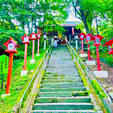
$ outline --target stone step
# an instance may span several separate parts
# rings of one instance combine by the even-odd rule
[[[69,78],[67,79],[76,78],[80,78],[81,80],[81,76],[78,74],[71,75],[69,76],[70,75],[61,74],[57,75],[59,74],[50,75],[52,74],[49,75],[49,74],[43,76],[43,77],[47,78],[45,77],[52,78]]]
[[[79,74],[74,71],[70,71],[66,70],[68,71],[62,69],[58,70],[59,69],[55,70],[57,69],[47,69],[46,72],[53,73],[53,72],[57,72],[57,74],[62,74],[66,76],[70,76],[68,77],[73,76],[75,76]],[[62,71],[61,72],[61,70],[62,70]]]
[[[90,97],[88,96],[80,96],[76,97],[37,97],[35,101],[35,103],[90,103],[91,101]]]
[[[50,79],[55,80],[63,80],[67,79],[72,80],[81,79],[81,77],[77,76],[78,77],[74,76],[75,77],[71,76],[73,77],[66,76],[62,77],[60,76],[58,77],[43,77],[42,80],[50,80],[48,79],[52,80]]]
[[[70,66],[72,67],[68,66],[64,65],[66,66],[59,66],[59,67],[55,65],[53,66],[47,66],[47,68],[59,68],[71,70],[75,70],[77,73],[78,71],[77,69],[76,66]],[[54,60],[53,59],[53,61],[54,61]],[[46,75],[46,72],[45,73]]]
[[[42,88],[41,87],[40,92],[56,92],[69,91],[86,91],[86,88],[84,87],[75,87],[73,88]]]
[[[34,110],[30,113],[97,113],[95,111],[91,110]]]
[[[63,70],[61,71],[71,71],[75,73],[76,74],[78,74],[77,70],[72,68],[71,70],[70,67],[65,68],[61,66],[57,67],[53,66],[54,67],[48,66],[46,70],[51,70],[56,69],[58,72],[60,68],[61,69]]]
[[[39,92],[41,93],[37,96],[40,97],[46,97],[44,96],[49,97],[71,97],[74,96],[72,97],[77,96],[88,96],[88,92],[86,91],[76,91],[78,92],[74,91],[75,92],[71,91],[64,91],[60,92]]]
[[[53,50],[47,66],[45,74],[43,76],[40,87],[40,91],[36,97],[34,104],[32,113],[95,113],[93,109],[94,109],[94,107],[91,102],[91,98],[89,96],[88,92],[84,86],[83,82],[79,73],[66,46],[60,46],[62,47],[53,48]]]
[[[67,66],[72,67],[70,66],[75,66],[75,64],[73,63],[68,63],[70,64],[65,63],[65,65],[63,61],[63,63],[56,63],[52,64],[54,63],[52,62],[47,65],[49,66],[55,66],[53,65],[61,66]]]
[[[55,80],[52,79],[48,80],[42,80],[41,84],[42,83],[59,83],[64,82],[75,83],[78,82],[76,83],[80,82],[84,82],[80,79],[71,80],[67,79],[63,80],[59,79],[61,80]]]
[[[45,85],[43,86],[48,85],[48,86],[51,85],[75,85],[75,87],[77,83],[78,84],[82,85],[84,83],[80,81],[72,82],[74,81],[70,82],[64,82],[66,81],[62,82],[63,81],[59,82],[48,82],[48,83],[44,81],[40,83],[42,84],[40,85]]]
[[[45,73],[44,76],[46,75],[46,76],[54,76],[55,75],[55,76],[67,76],[63,74],[62,75],[60,75],[56,73],[51,73],[50,71],[49,73]],[[77,75],[80,76],[78,72],[76,72],[76,70],[73,71],[75,75]],[[65,67],[61,68],[59,67],[60,69],[62,69],[62,71],[65,71],[65,70],[63,70],[63,68],[65,68]],[[68,70],[68,71],[72,71],[72,70]],[[55,69],[57,69],[55,68]],[[69,67],[68,67],[69,68]],[[68,76],[68,75],[67,75]]]
[[[36,103],[35,105],[34,103],[33,110],[93,110],[93,105],[90,103]]]
[[[42,84],[41,83],[40,88],[68,88],[79,87],[83,87],[85,85],[82,83],[44,83],[46,84]]]

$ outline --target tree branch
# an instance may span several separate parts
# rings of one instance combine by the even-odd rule
[[[73,0],[72,1],[72,2],[75,12],[75,17],[77,12],[79,16],[81,16],[80,12],[77,10],[78,0],[76,0],[76,6]]]

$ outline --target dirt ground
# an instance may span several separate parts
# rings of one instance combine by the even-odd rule
[[[101,70],[104,71],[108,71],[108,78],[96,78],[105,90],[108,94],[110,97],[112,101],[112,106],[111,104],[112,108],[112,112],[113,110],[113,67],[110,67],[110,66],[106,64],[101,61],[100,62]],[[88,68],[92,71],[91,72],[99,70],[97,69],[97,65],[95,66],[88,66],[87,64]],[[97,59],[91,56],[91,60],[93,61],[97,61]],[[88,58],[81,58],[85,60],[82,61],[88,60]],[[80,51],[79,52],[80,54]]]
[[[113,67],[111,67],[108,65],[100,61],[101,70],[104,71],[108,71],[108,78],[97,78],[97,79],[101,84],[103,87],[107,92],[111,98],[113,102],[113,97],[111,97],[111,93],[113,93]],[[90,67],[91,71],[93,71],[97,70],[97,66],[94,66]],[[96,59],[92,57],[91,58],[91,59],[96,61]]]
[[[101,70],[104,71],[108,71],[108,78],[97,78],[97,79],[101,84],[102,86],[106,91],[110,97],[112,101],[113,104],[113,67],[111,67],[108,65],[100,61]],[[97,71],[97,65],[95,66],[88,66],[88,68],[92,71],[90,72]],[[91,57],[91,60],[96,61],[97,61],[97,59],[93,57]],[[86,61],[88,58],[85,58]]]
[[[108,71],[108,78],[97,78],[97,79],[101,84],[106,91],[109,95],[112,101],[113,104],[113,67],[110,67],[110,66],[106,64],[101,61],[100,62],[100,66],[102,71]],[[97,65],[95,66],[88,66],[87,64],[88,68],[92,71],[91,72],[99,70],[97,69]],[[93,61],[97,61],[97,59],[91,56],[91,60]],[[88,58],[81,58],[85,60],[82,61],[87,60],[88,60]],[[78,54],[82,53],[81,52],[81,50],[79,50]],[[86,51],[85,54],[87,54]]]

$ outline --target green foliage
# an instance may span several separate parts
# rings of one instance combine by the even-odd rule
[[[113,34],[113,26],[110,22],[102,21],[101,21],[99,25],[99,29],[100,35],[101,33],[103,37],[104,36],[106,40],[110,40],[112,38]]]
[[[85,29],[83,22],[79,23],[81,24],[76,24],[78,25],[74,27],[77,29],[80,29],[82,32],[84,28]]]
[[[57,30],[58,31],[60,28],[59,24],[63,22],[63,20],[67,18],[67,13],[65,10],[66,6],[67,8],[66,0],[45,0],[45,2],[41,0],[4,0],[6,1],[0,0],[0,40],[2,45],[9,37],[13,37],[15,39],[21,44],[20,37],[26,32],[25,28],[27,25],[28,33],[29,35],[32,31],[33,33],[33,29],[34,27],[36,33],[37,31],[37,23],[41,28],[45,28],[43,29],[48,32],[51,28],[52,31],[53,29],[52,27],[48,29],[49,28],[46,28],[48,25],[55,26],[55,30]],[[58,28],[59,26],[59,29]],[[62,30],[62,27],[61,28]]]
[[[104,93],[102,88],[94,78],[91,82],[91,83],[94,88],[96,92],[102,100],[103,98],[107,97],[105,93],[105,91]]]
[[[94,36],[94,34],[96,35],[97,33],[95,29],[97,28],[95,27],[92,28],[92,24],[94,24],[93,21],[95,21],[96,17],[98,17],[101,22],[100,21],[99,28],[99,32],[103,37],[104,35],[107,40],[111,38],[113,34],[113,9],[112,11],[113,7],[113,0],[109,0],[109,3],[108,0],[70,0],[72,4],[73,8],[74,6],[75,16],[78,18],[82,21],[87,32],[87,34],[89,30]],[[80,24],[81,31],[83,31],[83,26],[82,28]]]

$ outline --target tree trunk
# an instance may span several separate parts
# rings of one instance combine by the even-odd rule
[[[35,19],[35,33],[37,33],[37,28],[36,21],[36,17]]]
[[[28,30],[28,34],[30,34],[31,33],[30,24],[29,20],[28,19],[27,26]]]
[[[32,16],[32,21],[31,25],[32,23],[31,28],[31,32],[35,32],[33,30],[33,25],[34,27],[33,23],[33,19],[34,20]]]
[[[87,33],[89,33],[89,28],[87,22],[87,17],[85,15],[83,10],[80,10],[81,14],[81,17],[85,27]]]
[[[25,23],[24,19],[21,24],[23,24],[21,26],[23,31],[24,29]]]
[[[86,21],[87,20],[83,21],[85,28],[87,33],[89,33],[89,28]]]

